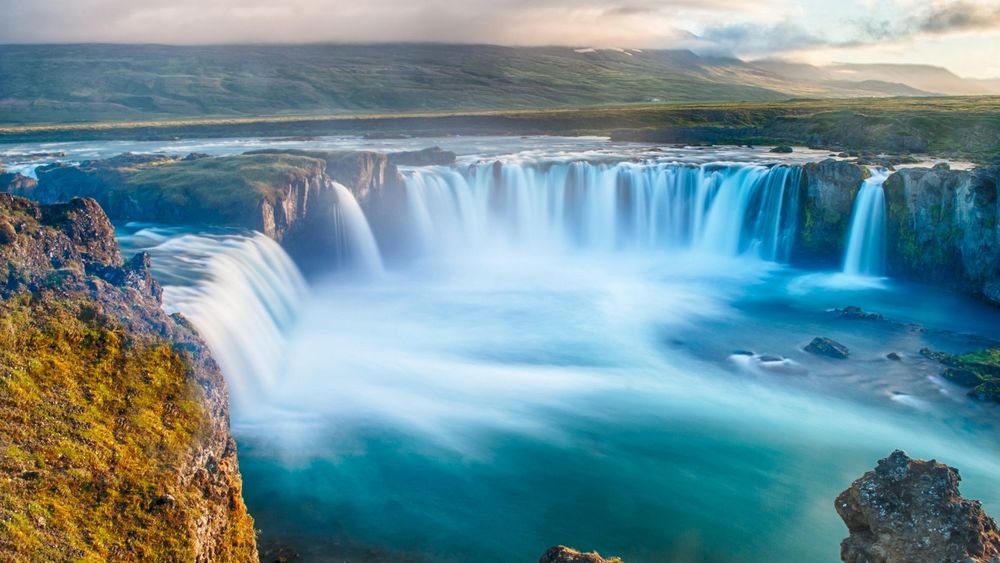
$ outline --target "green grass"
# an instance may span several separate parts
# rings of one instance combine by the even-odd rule
[[[520,48],[480,45],[396,44],[378,45],[249,45],[186,47],[146,45],[0,45],[0,76],[12,78],[0,82],[0,123],[64,122],[176,117],[422,111],[549,107],[670,101],[783,99],[788,95],[758,81],[754,71],[737,59],[699,57],[688,51],[655,51],[627,54],[609,51],[578,53],[567,47]]]

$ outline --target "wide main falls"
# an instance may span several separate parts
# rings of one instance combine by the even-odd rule
[[[230,386],[241,390],[232,411],[248,505],[261,531],[263,553],[298,553],[306,560],[410,561],[533,561],[550,545],[561,543],[623,556],[627,561],[835,561],[846,530],[834,511],[832,499],[875,460],[897,447],[963,468],[963,491],[999,513],[996,408],[967,401],[964,391],[938,378],[939,367],[918,355],[920,348],[963,352],[998,334],[1000,314],[961,296],[896,282],[851,289],[816,281],[836,273],[798,271],[785,264],[795,234],[799,168],[785,165],[510,161],[408,170],[393,221],[352,204],[337,226],[366,276],[328,275],[306,287],[279,247],[251,233],[171,231],[136,225],[122,233],[127,248],[149,248],[173,306],[191,316],[223,363]],[[852,349],[849,361],[810,356],[801,349],[815,336],[833,337]],[[879,312],[898,323],[845,320],[831,310],[850,304]],[[890,351],[903,355],[902,363],[885,359]],[[922,323],[924,331],[911,330],[903,323]],[[380,256],[371,258],[372,234]]]

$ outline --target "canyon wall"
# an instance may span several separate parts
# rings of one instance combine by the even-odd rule
[[[324,257],[336,243],[337,199],[334,183],[342,183],[362,206],[389,254],[404,246],[411,234],[404,229],[407,196],[397,165],[450,164],[455,155],[438,149],[388,155],[364,151],[264,150],[227,158],[191,155],[185,158],[129,155],[74,166],[54,165],[38,169],[39,183],[7,174],[5,190],[51,204],[77,196],[94,197],[113,219],[196,225],[233,226],[258,230],[283,243],[290,254],[308,270],[322,265]],[[887,251],[887,275],[958,289],[1000,304],[1000,237],[997,190],[1000,167],[955,172],[940,164],[934,168],[905,168],[894,172],[885,183]],[[839,269],[842,264],[854,201],[869,169],[857,163],[832,159],[802,166],[795,238],[791,251],[791,264],[806,268]]]

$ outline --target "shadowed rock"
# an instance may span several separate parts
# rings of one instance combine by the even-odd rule
[[[849,355],[849,349],[841,343],[826,337],[816,337],[803,349],[813,354],[825,356],[837,359],[846,359]]]
[[[617,557],[606,559],[596,552],[584,553],[575,550],[564,546],[555,546],[551,548],[540,558],[539,563],[621,563],[621,559]]]
[[[980,563],[1000,561],[1000,533],[995,522],[982,509],[980,502],[961,498],[958,488],[960,478],[957,470],[936,462],[910,459],[904,452],[897,450],[854,483],[836,499],[835,507],[851,533],[841,544],[841,559],[847,563],[960,562]]]

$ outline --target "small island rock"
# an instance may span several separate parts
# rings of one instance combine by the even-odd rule
[[[849,349],[841,343],[826,337],[816,337],[803,349],[813,354],[825,356],[838,359],[846,359],[849,355]]]

